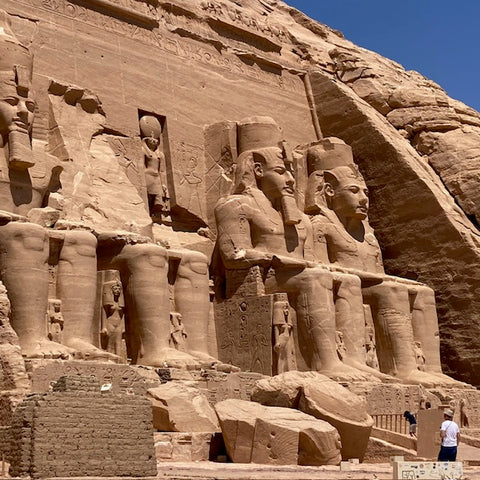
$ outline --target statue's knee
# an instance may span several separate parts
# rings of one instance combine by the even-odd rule
[[[433,298],[434,300],[435,293],[434,295],[434,290],[429,287],[426,285],[421,285],[419,286],[415,286],[415,290],[417,294],[417,296],[420,296],[424,298]]]
[[[86,257],[96,257],[97,241],[96,237],[90,232],[85,230],[74,230],[65,232],[64,240],[63,245],[63,249],[64,253],[70,252],[74,251],[78,255]]]
[[[419,286],[415,286],[414,293],[415,297],[414,306],[416,308],[428,306],[435,306],[436,303],[434,290],[429,287],[425,285],[421,285]]]
[[[133,245],[127,245],[124,249],[124,253],[126,256],[127,262],[132,263],[139,262],[146,263],[150,266],[160,269],[166,268],[168,260],[167,250],[162,246],[154,244],[137,244]]]
[[[47,242],[47,234],[45,229],[39,225],[31,223],[12,222],[4,226],[0,227],[0,241],[5,244],[8,244],[12,248],[20,248],[32,251],[42,251],[46,248]]]
[[[180,264],[179,268],[184,271],[186,270],[199,275],[208,275],[208,261],[207,257],[203,253],[195,251],[189,250],[179,250],[177,251],[173,251],[173,256],[169,250],[168,252],[169,260],[171,257],[180,259]]]
[[[385,281],[380,284],[374,287],[377,293],[383,296],[396,297],[408,296],[409,292],[409,289],[407,285],[399,283],[392,281]]]
[[[333,289],[333,276],[331,272],[322,268],[307,268],[302,272],[301,276],[304,283],[309,285],[318,284],[327,289]]]
[[[357,291],[361,290],[361,280],[358,276],[350,274],[338,273],[334,273],[334,280],[339,283],[342,288]]]

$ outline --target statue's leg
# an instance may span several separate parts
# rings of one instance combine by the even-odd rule
[[[138,364],[154,366],[180,366],[196,363],[192,357],[182,352],[169,348],[170,322],[170,306],[168,286],[168,262],[166,249],[158,245],[152,244],[125,245],[119,255],[122,280],[126,293],[126,299],[127,317],[130,323],[129,333],[138,339],[138,351],[134,356],[134,361]]]
[[[94,313],[97,282],[96,237],[91,233],[85,230],[64,231],[64,240],[59,257],[57,275],[57,294],[62,302],[62,312],[64,319],[63,342],[77,351],[76,357],[87,359],[103,359],[118,360],[118,357],[98,348],[94,344]]]
[[[343,337],[346,349],[346,353],[349,359],[359,364],[364,363],[365,353],[365,320],[363,306],[361,286],[361,281],[358,276],[334,272],[333,275],[334,280],[335,302],[336,328],[343,333]]]
[[[183,323],[187,334],[186,343],[187,352],[195,355],[197,353],[201,356],[208,356],[208,328],[210,304],[209,297],[209,288],[208,261],[206,256],[199,252],[183,250],[179,252],[180,260],[176,274],[174,286],[174,295],[175,309],[181,314]]]
[[[379,362],[382,372],[398,377],[405,383],[422,384],[431,386],[440,383],[435,376],[418,370],[414,348],[414,340],[410,309],[409,286],[393,281],[385,280],[383,283],[363,289],[364,296],[371,303],[375,327]]]
[[[70,349],[47,339],[46,315],[48,303],[48,286],[49,282],[48,269],[49,244],[46,230],[39,225],[27,223],[13,222],[0,227],[0,247],[2,280],[6,287],[11,304],[11,312],[12,326],[18,335],[23,355],[28,357],[65,358],[74,351]]]
[[[412,321],[414,339],[420,343],[425,357],[425,368],[428,373],[434,374],[438,377],[445,383],[452,383],[459,384],[461,383],[443,374],[441,365],[440,354],[440,343],[438,321],[434,291],[425,285],[423,286],[414,286],[409,289],[413,298]]]
[[[331,271],[321,268],[308,268],[298,271],[288,270],[276,272],[277,291],[287,291],[297,313],[297,321],[299,332],[299,337],[309,345],[303,345],[303,349],[310,364],[311,369],[318,371],[333,378],[347,380],[364,380],[371,379],[371,375],[364,373],[353,367],[343,364],[337,355],[336,340],[335,310],[333,300],[333,279]]]
[[[342,332],[346,350],[344,363],[369,373],[384,381],[394,381],[394,378],[380,372],[366,365],[365,337],[366,333],[362,291],[360,278],[355,275],[333,272],[335,297],[335,305],[336,327],[338,331]]]
[[[415,340],[420,342],[425,358],[425,366],[427,371],[432,372],[442,373],[440,358],[440,345],[438,321],[435,302],[435,298],[433,290],[426,286],[414,286],[414,298],[412,314],[412,323],[414,336]]]

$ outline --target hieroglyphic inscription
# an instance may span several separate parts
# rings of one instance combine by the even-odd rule
[[[234,55],[224,55],[210,45],[201,45],[197,42],[184,39],[180,41],[167,31],[160,32],[159,28],[149,29],[138,26],[85,7],[66,0],[17,0],[18,3],[55,13],[111,32],[157,48],[165,53],[213,67],[222,69],[256,81],[275,85],[279,89],[295,92],[303,92],[303,82],[298,75],[283,71],[279,74],[263,70],[257,64],[247,65]]]
[[[175,186],[175,203],[200,218],[206,220],[206,210],[204,188],[204,181],[205,171],[203,150],[201,147],[183,142],[177,142],[174,144],[175,160],[178,165],[183,165],[183,170],[174,170]]]
[[[219,359],[224,362],[233,364],[245,371],[261,373],[265,375],[272,375],[272,325],[273,305],[272,294],[258,297],[233,298],[215,304],[215,317],[223,320],[217,328]]]

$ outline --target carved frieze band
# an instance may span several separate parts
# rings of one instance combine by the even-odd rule
[[[284,91],[299,92],[304,91],[303,82],[296,72],[283,69],[282,74],[274,73],[267,69],[257,68],[253,63],[263,63],[259,60],[250,62],[241,61],[242,53],[237,51],[232,55],[225,55],[208,45],[199,45],[186,39],[179,39],[167,31],[161,31],[158,26],[151,28],[137,22],[127,22],[118,16],[112,16],[105,10],[87,7],[87,0],[15,0],[15,2],[42,11],[50,12],[115,33],[154,47],[170,55],[200,63],[211,67],[221,69],[240,76],[272,85]],[[157,16],[157,5],[156,0],[108,0],[109,4],[115,2],[117,8],[132,10],[134,8],[144,16],[153,18]],[[170,23],[174,23],[175,19],[172,14],[169,18]],[[90,5],[101,0],[88,0]],[[275,65],[280,71],[283,66]]]
[[[121,19],[128,21],[132,21],[135,23],[139,23],[150,28],[158,27],[158,20],[153,16],[139,10],[140,6],[142,6],[143,10],[150,7],[153,14],[155,10],[153,2],[149,2],[149,4],[143,3],[133,0],[120,2],[119,0],[71,0],[73,3],[100,11],[100,12],[109,14]]]

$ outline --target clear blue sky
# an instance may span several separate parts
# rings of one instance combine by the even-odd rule
[[[408,70],[416,70],[437,83],[451,96],[480,111],[480,0],[284,0],[290,5],[302,11],[312,18],[341,31],[347,39],[365,48],[372,50],[401,64]]]

